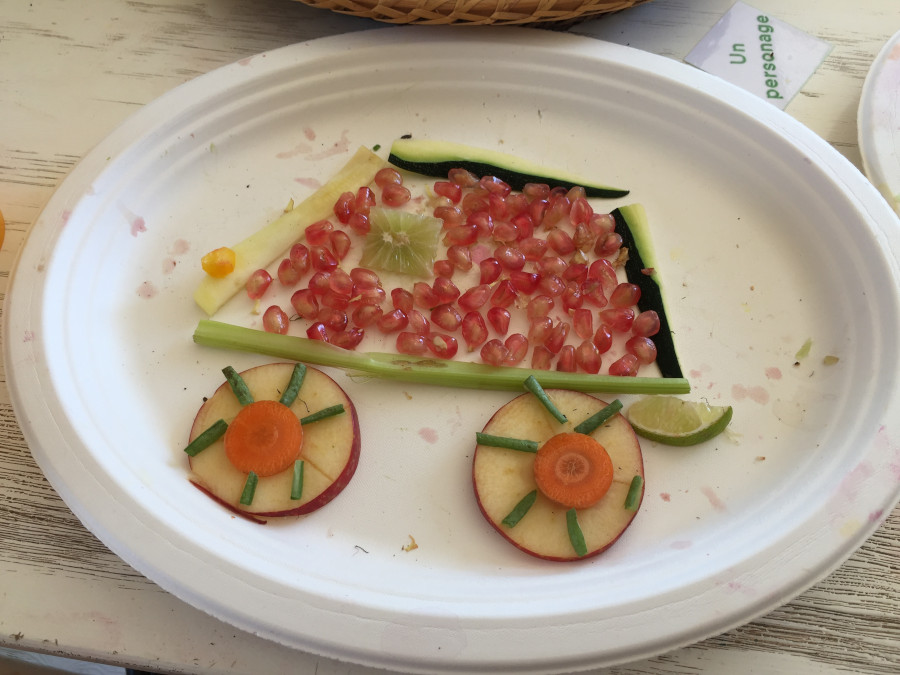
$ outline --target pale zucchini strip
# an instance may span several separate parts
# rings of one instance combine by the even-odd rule
[[[213,315],[233,296],[244,287],[251,274],[258,269],[267,267],[280,256],[284,256],[291,246],[301,239],[308,225],[333,215],[334,204],[343,192],[353,191],[372,182],[377,171],[386,165],[384,160],[367,148],[361,146],[354,155],[329,181],[304,200],[282,215],[242,241],[230,247],[236,253],[235,270],[222,279],[205,276],[195,291],[194,300],[209,316]]]

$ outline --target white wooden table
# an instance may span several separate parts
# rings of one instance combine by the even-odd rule
[[[151,0],[5,1],[0,4],[0,206],[9,228],[0,255],[0,294],[6,289],[14,258],[39,210],[80,157],[132,112],[173,87],[212,69],[262,51],[313,38],[378,27],[377,23],[318,10],[287,0]],[[172,673],[366,673],[375,671],[289,650],[232,628],[179,601],[121,561],[82,526],[46,481],[24,443],[10,404],[4,377],[0,377],[0,645]],[[831,576],[767,616],[694,646],[610,671],[617,673],[900,673],[900,511],[895,511],[873,537]],[[833,44],[834,50],[787,109],[860,167],[855,118],[862,82],[877,51],[900,26],[900,7],[895,0],[754,0],[753,5]],[[733,0],[657,0],[637,8],[582,23],[568,29],[681,60],[730,6]]]

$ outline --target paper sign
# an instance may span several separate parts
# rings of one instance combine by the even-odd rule
[[[739,86],[771,102],[783,110],[831,51],[831,45],[742,2],[737,2],[686,57],[686,62]]]

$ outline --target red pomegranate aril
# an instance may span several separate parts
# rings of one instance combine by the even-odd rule
[[[542,224],[546,228],[554,228],[563,221],[567,219],[571,208],[571,203],[565,195],[558,195],[554,197],[551,189],[551,195],[548,206],[544,214]]]
[[[352,294],[354,290],[354,281],[350,274],[349,274],[339,267],[333,270],[328,279],[329,289],[338,294],[349,298]]]
[[[571,187],[567,190],[566,195],[573,203],[578,199],[586,199],[586,189],[581,186],[576,185]]]
[[[532,350],[531,367],[532,369],[541,370],[550,370],[554,356],[555,355],[542,345],[538,345]]]
[[[454,206],[437,206],[433,212],[433,216],[441,220],[443,224],[443,229],[448,229],[453,226],[460,225],[465,223],[466,217],[462,210],[458,207]]]
[[[354,203],[354,213],[368,215],[371,207],[375,206],[377,203],[374,192],[367,186],[362,186],[357,191]]]
[[[560,299],[563,309],[568,312],[575,310],[581,307],[584,301],[580,284],[574,281],[572,281],[567,284],[565,289],[561,295]]]
[[[488,194],[481,192],[469,192],[463,196],[461,203],[461,207],[464,214],[468,216],[478,212],[485,212],[488,216],[489,203]]]
[[[331,273],[327,271],[320,271],[314,273],[310,278],[307,286],[312,292],[319,296],[330,290],[330,279]]]
[[[360,213],[353,213],[351,216],[347,224],[349,228],[353,230],[357,234],[364,237],[370,231],[371,227],[368,216]]]
[[[349,307],[350,301],[350,296],[341,294],[330,289],[321,295],[320,302],[321,306],[343,311]]]
[[[630,307],[636,305],[640,298],[641,292],[640,287],[635,284],[627,283],[620,283],[613,291],[610,295],[609,300],[611,306],[619,308]]]
[[[601,324],[595,332],[592,339],[593,344],[596,346],[600,354],[606,353],[611,348],[613,341],[613,336],[611,328],[605,324]]]
[[[600,311],[600,320],[604,323],[614,332],[624,333],[630,331],[635,315],[634,311],[629,308],[609,308]]]
[[[583,371],[590,374],[598,374],[602,365],[602,360],[598,348],[589,340],[585,340],[575,348],[575,360],[578,368]]]
[[[400,309],[395,309],[390,312],[384,313],[376,322],[377,328],[384,334],[402,330],[408,326],[408,318],[405,312]]]
[[[541,279],[540,275],[535,272],[529,272],[522,270],[515,270],[509,273],[510,282],[517,291],[526,295],[530,295],[535,292]]]
[[[453,304],[442,304],[435,307],[431,310],[430,318],[432,323],[446,331],[451,332],[456,331],[460,327],[463,317]]]
[[[465,225],[475,227],[476,238],[491,238],[494,226],[493,219],[487,210],[476,210],[468,215]]]
[[[289,287],[293,286],[299,282],[303,275],[301,271],[297,269],[289,258],[284,258],[279,264],[276,275],[280,283],[284,286]]]
[[[427,282],[420,281],[414,283],[412,293],[415,306],[423,309],[430,310],[434,308],[442,303],[438,295],[432,287]]]
[[[387,186],[393,184],[399,185],[403,183],[402,175],[395,169],[391,167],[384,167],[376,172],[374,179],[375,185],[382,189]]]
[[[266,332],[285,334],[288,332],[290,320],[287,314],[277,305],[272,305],[266,309],[263,315],[263,326]]]
[[[574,225],[587,225],[593,214],[593,209],[585,197],[580,195],[572,200],[572,190],[568,195],[572,202],[569,214],[569,220]]]
[[[317,298],[311,289],[301,289],[293,293],[290,300],[292,306],[300,317],[307,320],[313,320],[318,315],[319,309],[319,304]]]
[[[341,194],[336,201],[333,208],[333,212],[339,221],[344,224],[348,223],[350,218],[354,211],[355,195],[349,191]],[[309,240],[308,233],[306,238]]]
[[[509,216],[513,218],[519,215],[525,215],[527,218],[527,212],[529,204],[529,200],[527,196],[521,193],[512,193],[506,197],[506,203],[508,210]]]
[[[431,328],[429,320],[420,312],[418,310],[412,309],[407,314],[408,321],[407,330],[410,332],[421,335],[426,335],[430,333]]]
[[[537,261],[537,270],[544,276],[551,274],[556,275],[561,277],[565,272],[569,265],[569,263],[561,257],[554,255],[548,255]]]
[[[574,346],[570,345],[564,345],[561,349],[557,358],[556,369],[562,372],[576,372],[577,366]]]
[[[306,334],[309,339],[330,342],[328,331],[325,325],[321,322],[315,322],[306,329]]]
[[[529,204],[528,213],[533,223],[535,228],[542,226],[547,211],[549,207],[549,202],[545,197],[540,199],[536,199]]]
[[[381,286],[373,288],[367,288],[357,289],[356,294],[353,301],[357,304],[368,305],[374,305],[379,306],[383,304],[387,296],[386,292]]]
[[[496,258],[490,257],[484,259],[479,263],[480,277],[480,284],[491,284],[499,278],[502,272],[502,267],[500,263]]]
[[[550,297],[558,297],[564,292],[567,286],[566,282],[560,277],[551,273],[542,276],[538,284],[537,291]]]
[[[616,271],[613,265],[607,259],[600,259],[593,262],[588,269],[588,278],[600,280],[604,294],[609,296],[619,283]]]
[[[553,328],[553,320],[548,316],[536,317],[529,322],[528,341],[534,345],[544,345]]]
[[[511,191],[511,187],[499,178],[492,176],[484,176],[479,181],[479,186],[490,194],[506,197]]]
[[[449,277],[437,277],[432,285],[433,292],[438,304],[442,304],[455,302],[460,296],[460,290]]]
[[[447,259],[458,269],[462,271],[469,271],[472,267],[471,248],[464,246],[454,245],[447,248]]]
[[[576,250],[575,244],[572,238],[566,231],[559,228],[554,228],[547,236],[548,245],[550,249],[561,255],[568,255]]]
[[[502,220],[507,219],[510,215],[510,211],[506,201],[505,197],[499,194],[490,194],[488,198],[488,210],[491,216],[495,220]]]
[[[586,280],[588,268],[586,264],[582,263],[570,263],[561,276],[566,282],[575,281],[581,284]]]
[[[529,320],[548,316],[555,304],[555,302],[552,297],[545,295],[537,295],[530,299],[526,306],[526,315]]]
[[[636,316],[632,325],[632,333],[637,336],[646,337],[650,337],[658,333],[660,326],[660,321],[658,313],[653,310],[648,310],[640,313]]]
[[[488,338],[488,329],[483,317],[479,312],[474,310],[466,313],[461,322],[461,333],[467,347],[468,351],[472,351],[483,344]]]
[[[453,168],[448,171],[448,181],[463,188],[471,188],[478,184],[479,180],[479,177],[473,173],[463,168]]]
[[[329,342],[334,345],[344,349],[351,350],[355,349],[363,340],[365,333],[362,328],[350,328],[331,334]]]
[[[413,355],[420,355],[425,354],[428,350],[425,337],[426,336],[406,331],[403,331],[397,334],[396,343],[396,350],[402,354]]]
[[[258,269],[251,274],[245,285],[246,292],[250,299],[257,300],[261,298],[272,283],[273,279],[269,272],[264,269]]]
[[[500,340],[495,338],[488,341],[483,345],[480,351],[480,356],[482,361],[487,364],[495,366],[502,366],[509,357],[509,351],[504,344]]]
[[[625,347],[628,353],[633,354],[638,360],[640,364],[646,365],[655,362],[657,355],[657,348],[654,342],[649,337],[637,336],[633,336],[626,341]]]
[[[592,231],[588,225],[580,224],[575,227],[573,235],[573,242],[577,251],[586,254],[594,249],[598,235]]]
[[[618,253],[622,245],[622,239],[621,235],[615,232],[611,232],[598,239],[594,250],[597,255],[603,257],[609,257]]]
[[[338,331],[343,330],[347,325],[349,321],[347,315],[344,311],[326,305],[320,309],[316,317],[316,321],[320,322],[325,325],[327,329]]]
[[[541,260],[545,255],[547,248],[547,240],[537,237],[530,236],[523,239],[519,240],[518,245],[519,250],[524,254],[527,261],[535,262]]]
[[[377,273],[367,268],[361,267],[355,267],[350,270],[349,275],[355,289],[358,291],[377,288],[381,286],[381,282]]]
[[[524,359],[528,352],[529,346],[528,340],[522,333],[515,333],[506,338],[504,345],[509,352],[509,356],[503,364],[511,367],[517,365]]]
[[[462,190],[461,186],[450,181],[436,181],[433,186],[433,190],[435,194],[449,199],[454,204],[458,204],[462,196]]]
[[[499,246],[493,251],[493,256],[500,264],[504,269],[511,270],[521,270],[524,266],[526,261],[523,253],[518,248],[511,246]]]
[[[444,245],[448,246],[457,245],[462,245],[467,246],[476,242],[478,238],[478,228],[474,225],[468,224],[464,224],[451,227],[446,230],[443,240]]]
[[[330,249],[338,260],[343,260],[348,253],[352,245],[351,239],[347,233],[341,230],[337,230],[330,233],[329,238],[329,245]]]
[[[289,258],[295,269],[297,269],[302,275],[309,271],[311,264],[309,254],[309,250],[303,243],[296,243],[291,248],[289,252]]]
[[[313,246],[310,251],[311,268],[317,271],[330,271],[337,267],[339,263],[337,259],[331,251],[326,246]]]
[[[576,335],[584,340],[590,340],[593,336],[594,332],[593,323],[593,312],[585,308],[579,308],[572,311],[572,323],[573,329]]]
[[[491,296],[490,301],[492,305],[506,308],[513,304],[519,295],[511,283],[508,279],[501,279],[496,285]]]
[[[639,363],[637,358],[632,354],[625,354],[609,366],[608,373],[615,376],[628,376],[632,377],[637,376],[639,368]]]
[[[535,226],[532,217],[527,213],[519,213],[512,217],[511,222],[515,227],[517,234],[517,239],[520,240],[532,237],[534,232]]]
[[[610,213],[594,213],[589,221],[588,226],[597,238],[604,236],[615,230],[615,219]]]
[[[588,278],[582,284],[582,294],[584,301],[593,306],[599,308],[603,308],[608,304],[608,300],[604,291],[602,282],[598,279],[594,278]]]
[[[498,243],[509,244],[514,243],[519,237],[518,229],[515,224],[510,221],[502,220],[495,220],[491,234],[492,239]]]
[[[511,314],[506,308],[497,306],[492,306],[486,313],[488,321],[496,332],[500,335],[506,335],[511,319]]]
[[[361,328],[366,328],[375,324],[382,315],[383,311],[380,306],[373,304],[361,304],[354,308],[350,317],[353,324]]]
[[[552,327],[544,343],[545,347],[555,354],[561,350],[567,339],[570,329],[570,323],[560,320]]]
[[[397,208],[404,205],[410,201],[411,197],[411,193],[409,189],[400,184],[388,184],[382,188],[381,195],[382,203],[386,206]]]
[[[449,335],[434,333],[430,333],[426,338],[426,344],[430,352],[439,358],[452,359],[456,354],[458,350],[458,342],[455,337]]]
[[[392,306],[396,309],[402,310],[405,313],[413,309],[415,303],[413,294],[409,291],[401,287],[393,288],[390,294],[391,296]]]
[[[486,304],[490,297],[491,293],[491,287],[487,284],[480,284],[470,288],[458,298],[457,303],[462,310],[467,311],[477,310]]]
[[[448,278],[452,277],[456,270],[456,268],[450,260],[445,259],[435,260],[432,270],[433,274],[436,278],[442,278],[440,277]]]
[[[550,192],[550,186],[543,183],[527,183],[522,187],[522,192],[529,200],[542,199],[548,199]]]
[[[305,236],[307,243],[311,246],[322,246],[328,243],[329,237],[334,228],[333,224],[327,220],[320,220],[309,225],[305,231]]]

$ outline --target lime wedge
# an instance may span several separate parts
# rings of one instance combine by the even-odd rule
[[[422,277],[431,276],[442,225],[440,220],[430,216],[403,211],[375,207],[370,210],[369,218],[370,230],[365,239],[361,262],[361,266],[373,269]]]
[[[638,435],[667,445],[686,446],[697,444],[715,437],[725,429],[732,419],[733,411],[731,406],[711,406],[705,403],[687,401],[671,396],[648,396],[631,405],[625,415]]]

